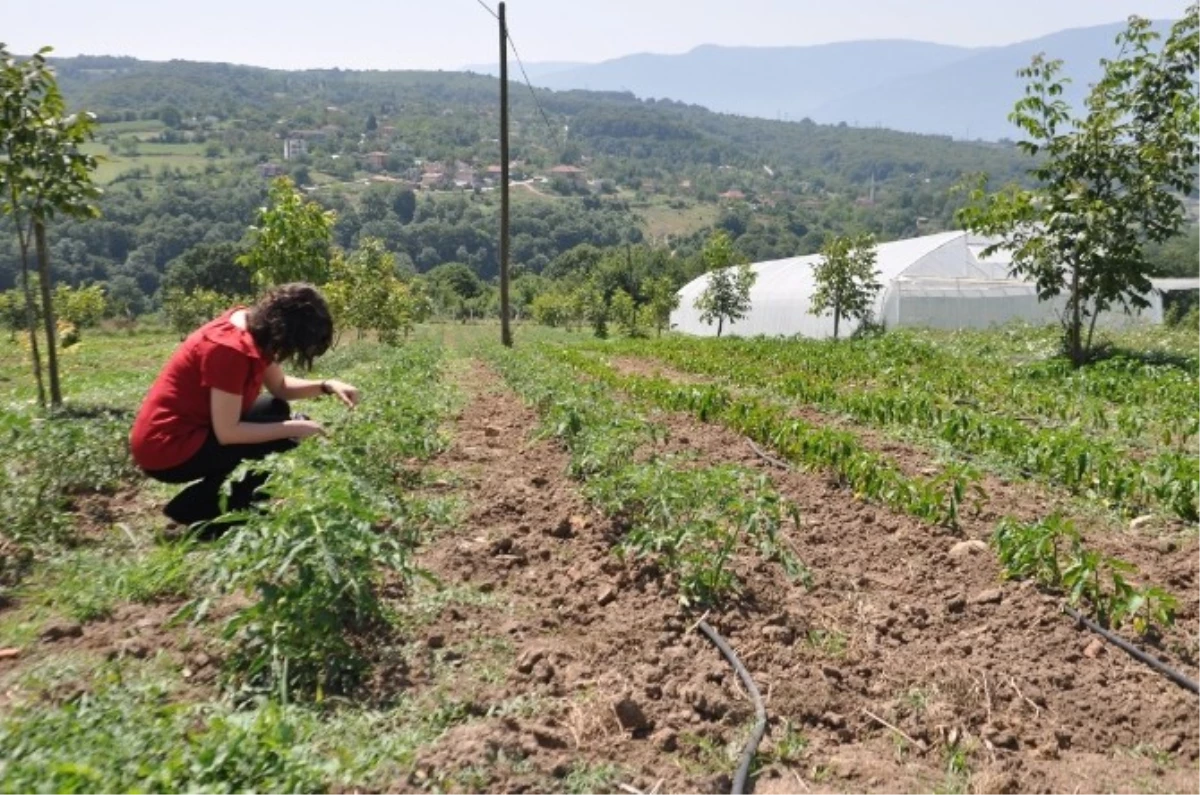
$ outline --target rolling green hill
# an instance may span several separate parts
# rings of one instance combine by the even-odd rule
[[[81,57],[55,60],[62,89],[73,107],[95,112],[102,123],[94,151],[104,157],[99,178],[107,187],[100,222],[57,222],[51,236],[56,272],[71,282],[127,277],[152,295],[169,263],[193,246],[240,240],[264,194],[268,175],[287,172],[340,215],[337,241],[346,246],[371,233],[423,270],[445,261],[465,261],[484,279],[497,271],[495,177],[486,170],[498,164],[498,83],[489,76],[447,72],[283,71],[223,64],[175,61],[163,63],[111,57]],[[739,117],[676,102],[638,100],[629,93],[533,90],[515,83],[511,86],[513,176],[526,184],[514,213],[514,261],[535,273],[575,244],[664,243],[685,254],[714,222],[731,232],[746,257],[765,258],[815,251],[827,234],[866,228],[885,240],[948,227],[957,200],[949,191],[966,174],[985,171],[1002,180],[1020,177],[1026,164],[1012,147],[955,142],[946,137]],[[0,236],[0,290],[11,285],[18,261],[11,234]],[[417,212],[405,217],[388,209],[396,195],[417,189]],[[285,162],[282,149],[286,138],[303,140],[305,153]]]

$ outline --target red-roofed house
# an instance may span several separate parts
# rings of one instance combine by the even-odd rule
[[[574,182],[582,181],[585,177],[585,171],[578,167],[567,165],[558,165],[551,168],[549,172],[552,178],[559,178]]]

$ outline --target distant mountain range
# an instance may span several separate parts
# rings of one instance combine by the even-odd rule
[[[704,45],[680,55],[635,54],[594,64],[552,63],[525,64],[532,83],[556,90],[576,89],[628,91],[641,98],[663,98],[701,105],[715,111],[767,118],[801,119],[951,136],[964,139],[998,140],[1019,135],[1006,117],[1023,91],[1023,82],[1015,73],[1040,52],[1065,61],[1065,73],[1073,79],[1065,97],[1077,106],[1100,73],[1099,59],[1116,56],[1115,38],[1126,23],[1066,30],[1002,47],[966,48],[923,42],[895,40],[859,41],[812,46],[763,48]],[[474,65],[468,70],[496,75],[496,65]],[[510,62],[510,79],[521,80],[520,70]],[[1154,26],[1165,32],[1171,22],[1158,21]]]

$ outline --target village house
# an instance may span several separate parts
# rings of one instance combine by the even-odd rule
[[[384,170],[386,167],[389,153],[380,151],[372,151],[365,155],[366,164],[369,169],[376,170]]]
[[[457,188],[469,188],[474,186],[476,178],[474,170],[471,165],[461,161],[455,163],[454,179],[454,183]]]
[[[567,165],[556,165],[549,170],[551,178],[556,178],[563,179],[569,182],[576,183],[583,181],[585,178],[585,171],[578,167]]]
[[[307,154],[307,141],[302,138],[296,138],[290,137],[284,139],[283,146],[283,156],[284,160],[291,160]]]
[[[422,165],[422,172],[420,178],[420,183],[423,188],[427,189],[431,189],[442,183],[445,173],[445,166],[437,162],[429,162]]]
[[[502,170],[500,165],[494,164],[486,167],[478,176],[480,182],[485,186],[495,186],[499,184]]]

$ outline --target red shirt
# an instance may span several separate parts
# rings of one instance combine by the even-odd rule
[[[175,351],[156,379],[142,405],[133,426],[130,438],[131,451],[135,461],[142,469],[152,471],[167,469],[183,464],[199,450],[212,429],[211,408],[211,389],[242,395],[242,412],[247,412],[261,392],[265,371],[271,363],[262,357],[249,331],[237,327],[229,320],[238,307],[228,311],[191,334]]]

